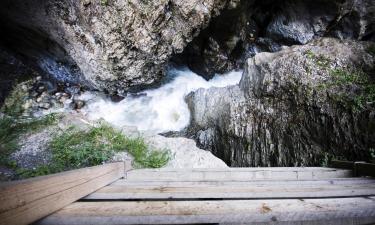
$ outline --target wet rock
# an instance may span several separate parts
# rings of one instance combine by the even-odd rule
[[[38,106],[38,107],[43,109],[47,109],[51,108],[51,103],[47,102],[41,102],[43,103],[39,103]]]
[[[198,142],[198,146],[208,149],[231,166],[296,166],[321,165],[324,160],[331,157],[353,160],[370,160],[370,149],[375,148],[375,123],[374,116],[375,108],[369,104],[356,105],[355,99],[366,98],[366,87],[346,81],[345,86],[336,81],[338,76],[362,76],[358,79],[369,79],[365,85],[373,84],[374,55],[369,54],[368,50],[372,43],[351,41],[342,41],[328,38],[316,40],[306,45],[286,48],[276,53],[260,53],[247,60],[245,70],[239,85],[225,88],[200,89],[186,97],[191,113],[191,123],[188,128],[189,132]],[[360,69],[366,73],[358,72]]]
[[[73,102],[74,106],[74,109],[78,110],[76,109],[82,109],[80,108],[84,107],[85,103],[83,100],[74,100]]]
[[[110,97],[111,101],[115,102],[119,102],[123,100],[125,97],[115,94],[114,95],[110,95]]]

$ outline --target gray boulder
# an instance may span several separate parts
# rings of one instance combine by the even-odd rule
[[[374,44],[369,42],[341,41],[334,39],[327,38],[316,40],[307,45],[301,46],[293,46],[276,53],[260,53],[247,60],[244,73],[239,85],[225,88],[212,88],[207,90],[201,89],[187,96],[187,101],[192,114],[191,123],[188,129],[189,134],[195,137],[200,147],[208,149],[231,166],[302,166],[321,165],[326,163],[328,159],[334,158],[354,160],[367,160],[371,158],[370,151],[375,148],[375,105]]]
[[[209,27],[203,30],[185,49],[182,54],[178,55],[175,60],[179,63],[188,65],[193,71],[207,78],[212,78],[215,73],[225,73],[233,69],[242,68],[246,59],[260,52],[273,52],[281,50],[281,46],[285,45],[306,44],[315,38],[324,37],[335,37],[341,39],[368,40],[375,40],[375,2],[371,0],[305,0],[301,1],[289,0],[280,1],[266,0],[250,0],[241,2],[237,7],[223,10],[220,15],[212,20]]]
[[[48,1],[40,0],[31,1],[15,0],[5,0],[0,3],[0,16],[1,28],[4,33],[3,44],[12,49],[21,53],[51,75],[60,80],[82,83],[94,88],[113,91],[117,89],[126,90],[133,88],[144,87],[160,80],[163,76],[165,66],[172,54],[181,52],[184,48],[199,32],[203,28],[207,26],[211,18],[219,14],[221,9],[227,6],[228,2],[236,2],[236,0],[131,0],[84,0],[80,1],[72,0],[61,1],[57,0]]]

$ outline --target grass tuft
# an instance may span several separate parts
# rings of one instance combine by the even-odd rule
[[[18,175],[23,178],[50,174],[67,170],[103,164],[111,159],[116,152],[127,151],[134,157],[135,167],[154,168],[165,166],[170,159],[170,152],[166,150],[161,151],[155,150],[150,150],[142,137],[133,139],[124,136],[122,133],[107,125],[103,124],[97,127],[93,127],[88,130],[77,130],[76,128],[72,127],[60,134],[55,136],[50,143],[50,147],[52,154],[52,159],[50,164],[41,166],[33,170],[21,169],[17,171]]]
[[[18,140],[20,136],[26,133],[31,132],[35,132],[52,125],[57,123],[59,116],[58,114],[50,114],[43,117],[24,120],[18,119],[4,115],[0,120],[0,165],[7,165],[8,163],[7,161],[10,154],[17,150],[19,148],[18,144]]]

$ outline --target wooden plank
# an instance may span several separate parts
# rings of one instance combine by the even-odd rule
[[[184,186],[163,185],[161,186],[135,186],[131,187],[127,186],[106,186],[91,194],[85,197],[85,199],[125,199],[129,200],[136,199],[261,199],[284,198],[312,198],[333,197],[368,196],[375,195],[375,184],[353,185],[306,185],[302,186],[296,183],[291,185],[281,185],[277,186],[259,185],[240,186],[224,185]]]
[[[278,186],[282,185],[295,184],[297,181],[300,186],[313,184],[318,185],[334,185],[338,184],[343,185],[368,184],[372,184],[375,183],[375,178],[367,178],[353,177],[351,178],[335,178],[331,179],[311,180],[298,180],[300,181],[292,180],[259,180],[237,181],[137,181],[124,179],[120,179],[109,185],[112,186],[117,186],[117,185],[133,187],[134,186],[160,186],[164,185],[171,186],[194,186],[217,185],[221,185],[244,186],[257,185]]]
[[[45,218],[37,223],[43,225],[79,225],[88,224],[92,225],[99,224],[187,224],[202,223],[255,224],[263,223],[270,224],[296,224],[300,225],[323,224],[371,224],[375,222],[375,198],[342,198],[320,199],[297,199],[275,200],[243,200],[209,201],[131,201],[123,202],[119,201],[111,202],[76,202]]]
[[[131,181],[238,181],[261,180],[273,179],[294,180],[324,179],[331,178],[343,178],[352,176],[352,171],[339,169],[325,169],[321,170],[317,169],[312,170],[310,169],[297,168],[289,169],[285,171],[280,169],[274,170],[267,168],[266,170],[260,169],[252,171],[231,170],[225,171],[212,171],[182,170],[170,171],[161,169],[157,170],[153,169],[148,169],[134,170],[127,172],[127,179]]]
[[[46,176],[42,176],[34,178],[10,182],[5,182],[0,184],[0,213],[7,211],[41,198],[45,196],[50,195],[86,182],[111,171],[118,166],[111,164],[107,164],[107,165],[88,168],[60,173]]]
[[[229,167],[227,168],[165,168],[143,169],[137,169],[137,171],[161,172],[181,172],[185,171],[198,172],[243,172],[264,171],[330,171],[335,170],[335,168],[323,167]]]
[[[2,211],[0,215],[0,224],[8,225],[11,224],[28,224],[45,216],[71,203],[124,176],[124,163],[121,162],[92,167],[46,176],[39,177],[16,182],[12,182],[2,185],[0,189],[0,202]]]
[[[356,162],[354,164],[355,172],[357,176],[370,176],[375,177],[375,164],[370,163]]]

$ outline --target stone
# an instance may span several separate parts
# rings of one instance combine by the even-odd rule
[[[38,106],[38,107],[43,109],[47,109],[51,108],[51,104],[47,102],[41,102],[43,103],[39,103]]]
[[[337,76],[361,76],[355,79],[369,79],[364,85],[374,85],[374,69],[375,56],[368,50],[374,43],[325,38],[315,40],[306,45],[289,47],[275,53],[260,53],[247,60],[244,72],[239,85],[221,88],[200,89],[188,95],[186,99],[191,113],[191,123],[188,128],[188,135],[196,139],[199,147],[209,150],[215,155],[223,160],[230,166],[321,166],[327,158],[341,158],[349,160],[366,160],[371,158],[369,150],[375,148],[375,122],[374,117],[375,109],[373,105],[363,104],[358,106],[355,102],[360,98],[359,93],[366,93],[366,87],[343,80],[336,82]],[[346,81],[345,85],[339,84]]]
[[[222,9],[226,7],[229,2],[238,2],[233,0],[129,0],[113,0],[101,5],[101,1],[89,1],[56,0],[48,1],[38,0],[31,2],[26,2],[22,0],[6,0],[1,2],[0,11],[0,17],[8,23],[1,23],[1,29],[8,34],[6,37],[10,47],[15,51],[21,53],[30,59],[42,69],[57,79],[66,82],[84,85],[95,89],[112,91],[144,88],[160,80],[164,75],[165,68],[172,55],[182,51],[187,44],[210,22],[211,18],[218,15]]]
[[[77,109],[75,110],[80,109],[83,107],[84,107],[85,103],[83,100],[75,100],[73,101],[74,105],[74,109]]]
[[[247,58],[251,57],[260,52],[274,52],[282,50],[282,46],[289,46],[297,44],[306,44],[316,38],[327,36],[343,39],[368,40],[375,40],[375,9],[373,0],[330,0],[310,0],[300,1],[288,0],[282,1],[260,0],[240,1],[237,7],[224,10],[220,15],[212,20],[209,27],[205,29],[186,47],[182,53],[175,56],[172,60],[179,65],[188,65],[191,70],[207,79],[211,78],[217,73],[222,74],[242,67]]]

